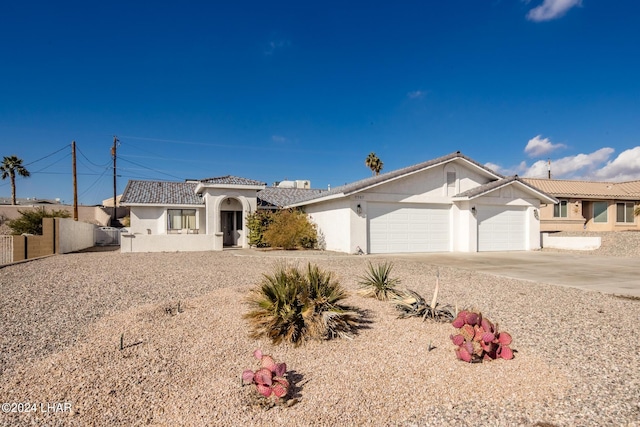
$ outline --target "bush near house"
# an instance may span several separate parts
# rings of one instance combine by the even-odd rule
[[[316,226],[310,222],[306,214],[300,210],[290,209],[273,212],[259,211],[247,216],[247,223],[249,230],[249,241],[252,246],[265,247],[282,248],[288,250],[297,248],[312,249],[317,247],[318,241],[318,234]]]
[[[265,210],[258,210],[247,215],[246,220],[247,227],[249,231],[249,245],[260,248],[268,246],[264,238],[264,234],[267,229],[273,220],[273,212]]]
[[[26,210],[17,210],[21,217],[8,221],[7,224],[11,229],[13,235],[29,234],[42,235],[42,222],[43,218],[69,218],[70,214],[66,211],[62,210],[56,210],[46,211],[44,207]]]

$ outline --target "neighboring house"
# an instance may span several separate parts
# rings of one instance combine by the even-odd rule
[[[131,236],[123,239],[121,251],[221,250],[225,246],[247,247],[246,216],[256,209],[303,208],[318,227],[325,249],[353,253],[359,248],[366,253],[457,252],[532,250],[540,248],[540,226],[538,211],[541,204],[555,204],[557,200],[516,177],[504,177],[458,152],[439,158],[328,190],[270,187],[260,182],[231,176],[184,182],[129,181],[120,203],[131,208]]]
[[[522,178],[524,182],[558,199],[558,203],[554,205],[550,204],[541,206],[541,231],[609,231],[640,230],[640,224],[634,215],[634,209],[640,202],[640,181],[635,181],[618,183],[586,181]]]

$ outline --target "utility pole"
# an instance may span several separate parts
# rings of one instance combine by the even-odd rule
[[[116,154],[117,144],[119,141],[115,135],[114,136],[113,141],[113,145],[111,149],[111,154],[113,158],[113,209],[111,222],[112,222],[111,226],[115,225],[116,217],[116,207],[117,189],[116,158]]]
[[[78,205],[77,184],[76,161],[76,145],[75,141],[72,141],[72,164],[73,186],[73,195],[74,199],[73,204],[73,217],[74,221],[78,221]]]

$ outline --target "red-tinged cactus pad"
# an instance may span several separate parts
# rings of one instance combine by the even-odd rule
[[[254,372],[251,370],[245,370],[242,374],[242,380],[244,384],[249,384],[253,382],[254,378]]]
[[[497,338],[499,343],[502,345],[510,345],[512,341],[512,339],[511,335],[505,332],[500,332],[502,333],[499,333]]]
[[[465,323],[464,317],[461,317],[459,314],[458,317],[452,321],[452,326],[456,328],[461,328]]]
[[[462,360],[466,362],[471,362],[471,354],[463,347],[462,347],[457,350],[456,349],[456,354],[458,358],[458,359]]]
[[[284,363],[278,363],[280,364],[276,364],[274,371],[273,371],[276,377],[281,377],[285,374],[286,370],[286,364]]]
[[[253,353],[254,357],[259,360],[262,358],[263,354],[261,350],[259,349],[255,349]]]
[[[255,372],[255,374],[254,379],[256,383],[260,385],[260,384],[270,386],[272,385],[272,381],[273,375],[271,371],[266,368],[262,368]]]
[[[276,364],[274,360],[271,356],[267,355],[263,355],[261,359],[261,367],[269,369],[271,372],[275,372]]]
[[[476,325],[475,327],[474,325],[474,341],[481,341],[483,337],[484,333],[484,331],[482,328],[482,327]]]
[[[511,348],[507,346],[501,346],[498,351],[498,356],[506,360],[511,360],[513,357],[513,352]]]
[[[272,389],[270,386],[263,384],[257,384],[256,387],[258,392],[265,397],[270,397],[272,393]]]
[[[463,335],[459,334],[455,335],[451,335],[450,337],[454,345],[459,346],[460,346],[464,343],[464,339]]]
[[[495,336],[493,333],[489,332],[485,332],[482,336],[482,341],[486,343],[490,343],[494,341],[495,337]]]
[[[466,314],[465,321],[466,323],[473,326],[477,324],[479,322],[480,318],[479,314],[474,312],[469,312]]]
[[[279,398],[285,397],[288,391],[288,388],[283,385],[284,384],[278,383],[274,383],[272,390],[274,395]]]
[[[495,328],[493,324],[487,319],[486,318],[482,318],[481,323],[482,328],[487,332],[491,332],[493,333],[495,332]]]
[[[475,335],[475,331],[473,327],[473,326],[466,324],[461,328],[460,327],[460,332],[466,340],[472,340]]]
[[[276,383],[281,385],[288,389],[290,385],[288,380],[286,378],[282,377],[273,377],[274,385],[276,384]]]

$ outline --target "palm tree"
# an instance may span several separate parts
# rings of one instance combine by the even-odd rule
[[[383,163],[377,156],[374,152],[371,152],[367,157],[365,160],[365,165],[371,169],[373,174],[378,176],[380,172],[383,168]]]
[[[23,160],[14,155],[10,156],[4,156],[3,162],[0,165],[0,171],[2,171],[2,180],[4,180],[9,176],[10,180],[12,192],[12,205],[16,205],[16,192],[15,181],[16,173],[20,176],[25,177],[29,177],[30,173],[22,164]]]

